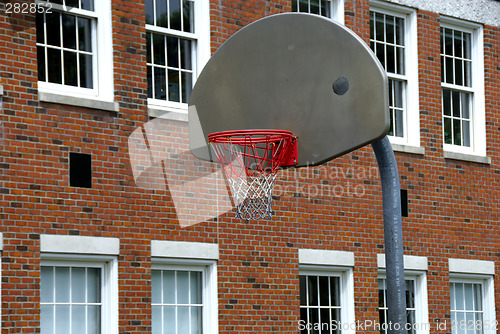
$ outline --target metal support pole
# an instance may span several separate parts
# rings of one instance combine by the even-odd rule
[[[387,295],[388,318],[386,319],[389,334],[407,334],[406,325],[407,321],[406,308],[405,283],[403,251],[403,240],[400,189],[400,184],[398,171],[394,153],[388,138],[385,137],[379,141],[372,144],[379,168],[381,178],[383,201],[384,235],[385,245]]]

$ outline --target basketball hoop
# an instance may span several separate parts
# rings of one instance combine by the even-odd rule
[[[271,205],[272,201],[272,192],[277,172],[280,167],[292,166],[297,164],[297,139],[290,131],[280,130],[241,130],[237,131],[226,131],[209,134],[208,138],[218,161],[223,167],[224,171],[232,192],[237,211],[236,217],[247,220],[254,219],[270,219],[272,215]]]

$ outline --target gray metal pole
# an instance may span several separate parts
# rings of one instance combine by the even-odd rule
[[[381,178],[383,201],[384,232],[386,269],[387,293],[388,320],[386,319],[388,327],[388,334],[407,334],[406,325],[407,321],[406,308],[405,283],[403,251],[403,240],[399,175],[395,156],[388,138],[385,137],[379,141],[371,143],[378,163]]]

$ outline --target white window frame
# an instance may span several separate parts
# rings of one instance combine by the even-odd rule
[[[405,270],[405,280],[410,280],[414,281],[415,293],[415,334],[428,334],[430,331],[430,327],[428,319],[428,308],[427,285],[427,275],[425,271]],[[385,270],[379,270],[379,274],[378,279],[387,279]]]
[[[333,15],[329,18],[331,19],[342,24],[344,24],[344,0],[326,0],[329,2],[330,12]],[[300,0],[298,0],[289,0],[292,2],[296,2]]]
[[[154,257],[152,260],[151,270],[177,270],[200,271],[202,272],[202,298],[203,304],[202,319],[203,333],[218,333],[218,312],[217,289],[217,266],[215,261],[207,260],[185,259],[164,258]]]
[[[112,102],[114,98],[113,75],[112,29],[111,4],[111,0],[94,0],[94,11],[82,10],[40,0],[36,0],[37,4],[60,11],[85,17],[92,18],[92,39],[93,61],[93,89],[81,88],[60,84],[38,81],[38,86],[39,92],[60,95],[65,95],[77,98],[85,98],[100,101]]]
[[[147,32],[158,33],[165,35],[176,36],[193,40],[192,50],[193,78],[193,86],[205,65],[208,61],[211,53],[210,46],[210,5],[208,0],[191,0],[194,4],[194,33],[187,33],[182,31],[160,27],[148,24],[144,24]],[[187,115],[188,105],[187,103],[160,100],[149,98],[147,99],[148,107],[148,112],[150,116],[158,117],[166,114],[175,113],[172,115],[167,116],[167,118],[171,117],[176,118],[175,114],[180,114]],[[185,118],[181,116],[182,120]]]
[[[406,86],[403,93],[403,104],[405,111],[403,114],[403,125],[404,137],[388,136],[391,144],[399,145],[403,145],[403,152],[405,146],[409,146],[409,152],[413,148],[418,150],[421,147],[420,142],[420,126],[419,103],[418,68],[417,29],[417,13],[415,9],[387,3],[382,1],[370,0],[370,10],[379,13],[403,18],[405,23],[405,48],[404,61],[405,75],[401,75],[388,73],[389,78],[402,80],[406,81]]]
[[[442,125],[442,134],[443,148],[445,152],[459,153],[486,157],[486,138],[485,115],[484,69],[483,25],[444,16],[440,16],[440,28],[446,28],[463,31],[471,34],[471,49],[472,65],[471,69],[472,75],[471,79],[472,85],[471,87],[450,84],[441,82],[441,87],[472,93],[471,127],[470,136],[471,143],[470,147],[461,146],[444,143],[444,122]]]
[[[101,333],[118,334],[118,263],[117,258],[113,256],[93,255],[81,255],[59,254],[52,253],[48,254],[41,253],[41,266],[62,266],[85,267],[97,267],[101,269],[102,280],[101,281]]]
[[[299,265],[299,275],[326,276],[339,277],[340,287],[340,320],[342,324],[355,324],[354,292],[353,268],[348,267],[317,265]],[[353,326],[342,326],[341,332],[345,334],[348,333],[355,333]]]
[[[495,303],[494,299],[495,295],[494,290],[494,280],[492,275],[481,275],[457,273],[450,273],[450,283],[465,283],[480,284],[482,288],[483,302],[482,300],[483,308],[483,334],[496,334],[496,330],[498,326],[498,322],[496,322],[495,307]],[[451,287],[448,288],[451,294]],[[450,304],[450,314],[452,307]]]

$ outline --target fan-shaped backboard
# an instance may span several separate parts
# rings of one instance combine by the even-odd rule
[[[213,161],[207,145],[207,136],[211,133],[228,130],[259,129],[273,129],[288,130],[298,137],[298,166],[318,165],[383,137],[389,130],[388,92],[388,80],[383,68],[365,42],[344,26],[321,16],[301,13],[287,13],[267,17],[257,21],[240,30],[225,42],[210,59],[197,80],[189,102],[190,151],[198,158]]]

